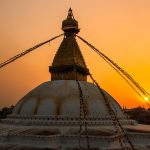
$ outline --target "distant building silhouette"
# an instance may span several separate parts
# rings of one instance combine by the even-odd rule
[[[124,111],[129,117],[130,118],[135,120],[139,122],[137,123],[144,124],[150,124],[150,108],[146,109],[143,107],[140,106],[135,108],[129,109],[128,109],[124,107]]]

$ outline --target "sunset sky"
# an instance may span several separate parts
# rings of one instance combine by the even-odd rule
[[[79,26],[81,30],[79,34],[81,36],[87,40],[117,63],[124,69],[146,90],[150,93],[150,0],[0,0],[0,63],[15,55],[39,43],[47,40],[62,33],[61,26],[62,21],[66,18],[68,9],[72,7],[75,19],[79,21]],[[0,108],[6,106],[15,105],[17,101],[32,89],[44,82],[50,80],[50,75],[47,67],[51,65],[54,56],[62,40],[62,37],[34,51],[0,70]],[[140,102],[140,98],[138,96],[117,73],[96,54],[83,43],[77,39],[85,59],[87,65],[94,77],[103,89],[104,89],[109,93],[121,104],[130,108],[138,106],[146,106],[146,104]]]

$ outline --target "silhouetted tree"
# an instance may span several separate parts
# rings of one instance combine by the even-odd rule
[[[7,118],[7,115],[11,114],[14,108],[13,104],[12,106],[8,107],[5,107],[1,109],[0,114],[0,118],[2,119],[3,118]]]

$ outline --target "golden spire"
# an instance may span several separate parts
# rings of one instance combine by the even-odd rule
[[[52,76],[51,77],[52,80],[81,80],[86,81],[87,77],[87,75],[89,72],[85,64],[84,59],[75,38],[75,34],[76,34],[79,32],[78,23],[74,18],[71,7],[68,12],[68,14],[67,19],[62,22],[62,29],[64,32],[64,38],[56,54],[53,61],[52,66],[50,66],[49,70]]]

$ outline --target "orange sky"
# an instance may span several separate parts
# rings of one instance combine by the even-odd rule
[[[134,77],[149,93],[150,91],[150,68],[150,0],[43,0],[0,0],[0,17],[1,21],[0,26],[0,63],[12,56],[52,37],[61,33],[61,21],[66,18],[67,12],[70,5],[73,9],[74,15],[82,31],[78,34],[88,40],[100,50],[111,58]],[[54,55],[62,39],[60,38],[51,43],[44,46],[29,54],[17,61],[0,70],[0,107],[7,106],[14,104],[22,97],[33,88],[50,79],[50,75],[48,71],[48,67],[51,63]],[[129,107],[144,106],[144,104],[139,102],[140,98],[136,94],[115,71],[108,66],[105,62],[84,44],[78,40],[81,50],[84,55],[87,64],[91,72],[102,88],[108,92],[122,105]]]

